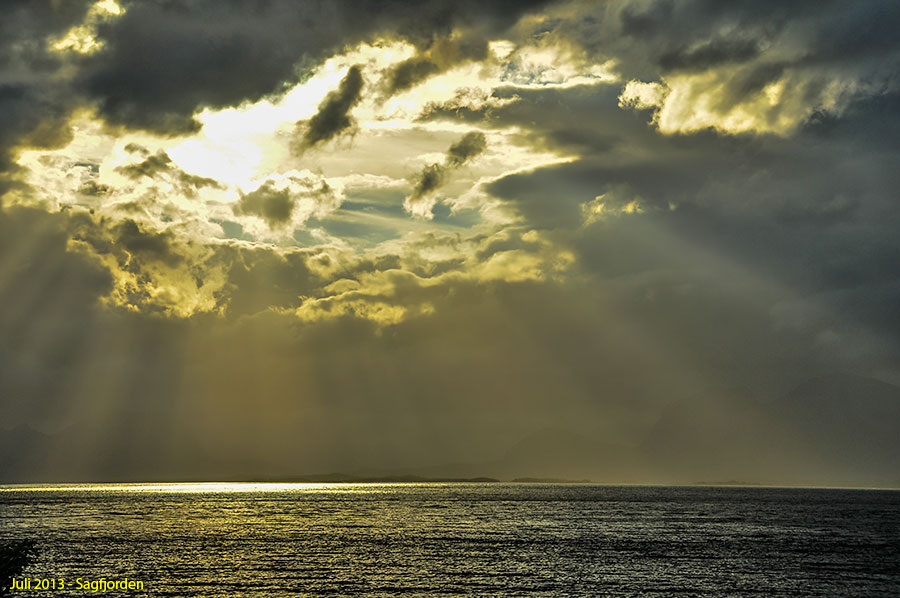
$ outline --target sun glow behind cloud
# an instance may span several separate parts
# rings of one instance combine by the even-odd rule
[[[114,289],[105,302],[139,311],[144,303],[163,307],[168,314],[184,318],[196,313],[224,313],[219,300],[228,278],[216,263],[212,246],[226,244],[260,245],[290,252],[309,247],[332,256],[407,255],[423,236],[492,234],[516,223],[519,216],[483,189],[503,177],[573,160],[573,156],[522,141],[528,133],[520,127],[422,119],[431,109],[445,104],[476,110],[509,105],[519,100],[515,94],[496,95],[495,90],[561,89],[573,86],[611,84],[610,65],[587,65],[552,47],[528,47],[501,40],[493,42],[485,60],[463,62],[388,97],[382,91],[392,68],[415,55],[415,47],[398,41],[363,44],[327,59],[296,84],[278,95],[224,109],[205,108],[194,115],[201,128],[192,134],[165,138],[143,132],[111,129],[91,110],[80,111],[72,124],[72,142],[55,150],[22,149],[17,158],[34,193],[13,197],[22,205],[38,204],[90,212],[94,218],[107,218],[145,237],[178,239],[186,254],[144,263],[137,272],[135,256],[104,254],[98,258],[113,273]],[[360,278],[354,289],[327,288],[295,312],[302,320],[351,313],[382,323],[398,322],[412,313],[429,313],[430,302],[399,307],[393,286],[398,279],[377,275]],[[479,243],[448,243],[430,250],[445,263],[457,262],[461,271],[447,274],[478,280],[536,280],[571,263],[571,258],[559,259],[561,250],[549,246],[535,253],[513,251],[480,264],[473,256]],[[353,127],[337,138],[298,154],[295,141],[351,69],[359,67],[364,82],[361,100],[349,112]],[[472,133],[484,138],[484,150],[442,174],[441,185],[411,214],[401,208],[423,167],[443,161],[446,149]],[[78,240],[71,249],[90,253],[90,246]],[[422,278],[417,284],[428,286],[441,282]],[[434,218],[439,207],[450,213]]]
[[[357,195],[392,187],[402,190],[422,164],[443,152],[454,137],[473,130],[472,126],[448,121],[419,122],[418,117],[432,105],[450,101],[473,108],[516,102],[516,97],[492,97],[492,90],[502,87],[593,85],[614,81],[602,65],[582,69],[551,49],[515,48],[510,42],[499,41],[485,62],[469,62],[432,77],[386,100],[378,91],[388,69],[413,55],[414,47],[398,41],[363,45],[327,60],[300,82],[280,95],[222,110],[204,109],[194,116],[202,126],[195,134],[166,139],[139,132],[108,132],[96,117],[84,112],[74,123],[72,143],[58,150],[23,150],[18,163],[29,170],[29,183],[48,194],[38,200],[60,205],[72,203],[113,215],[124,206],[139,206],[147,224],[159,230],[182,226],[205,238],[221,236],[211,222],[231,219],[259,241],[283,241],[314,212],[319,220],[340,207],[340,200],[325,210],[300,208],[292,226],[268,227],[249,212],[237,215],[233,207],[246,194],[299,170],[314,169],[325,185],[339,191],[351,184]],[[515,128],[488,129],[488,151],[449,179],[440,199],[455,209],[491,210],[495,202],[478,191],[479,183],[569,159],[565,156],[523,145],[515,138],[523,133]],[[353,65],[361,65],[365,83],[363,99],[352,113],[357,125],[350,136],[334,140],[327,151],[313,150],[300,157],[291,151],[291,140]],[[129,178],[122,175],[154,153],[170,160],[167,169]],[[194,176],[212,181],[187,193],[178,184]]]
[[[74,27],[58,38],[50,41],[51,48],[58,52],[65,52],[69,51],[84,55],[96,53],[103,48],[103,42],[96,39],[96,26],[102,22],[122,15],[124,11],[120,5],[114,0],[99,0],[89,9],[84,23]]]
[[[272,482],[209,482],[152,484],[151,483],[95,484],[48,484],[26,485],[0,485],[0,492],[118,492],[139,494],[146,493],[194,494],[253,493],[282,492],[301,493],[351,493],[376,491],[380,488],[388,488],[397,484],[383,483],[340,483],[300,482],[294,483]]]
[[[690,133],[712,128],[725,134],[773,134],[784,136],[791,134],[815,113],[839,114],[855,95],[867,86],[863,83],[841,78],[826,80],[810,80],[796,73],[786,72],[763,86],[755,93],[729,100],[729,87],[733,85],[734,74],[724,69],[718,70],[713,69],[699,73],[680,74],[667,77],[658,82],[628,81],[619,97],[619,107],[653,111],[653,122],[663,134]]]

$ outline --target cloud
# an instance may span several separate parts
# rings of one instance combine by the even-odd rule
[[[466,134],[456,143],[450,146],[447,152],[446,165],[451,168],[457,168],[462,166],[471,159],[484,152],[486,148],[486,138],[483,132],[475,131]]]
[[[171,233],[148,230],[133,222],[108,223],[84,213],[54,214],[17,208],[2,213],[3,242],[19,247],[40,232],[42,259],[25,269],[7,260],[29,252],[4,250],[3,270],[17,272],[15,293],[36,288],[45,300],[34,305],[7,289],[2,362],[14,375],[0,377],[5,422],[44,421],[40,413],[53,413],[93,442],[66,442],[68,453],[43,444],[51,458],[28,476],[116,476],[241,475],[244,468],[278,475],[359,468],[405,468],[468,460],[477,471],[547,425],[621,444],[653,439],[653,451],[673,450],[683,444],[650,435],[659,417],[679,431],[694,430],[689,446],[719,446],[720,429],[679,425],[665,405],[678,404],[700,422],[745,417],[750,402],[734,393],[768,396],[772,379],[795,380],[804,374],[836,367],[830,348],[814,342],[818,321],[786,326],[793,318],[772,320],[770,309],[786,296],[746,277],[730,263],[680,240],[652,214],[593,222],[575,264],[562,255],[555,235],[517,228],[466,238],[448,234],[423,237],[382,256],[225,244],[201,248]],[[189,284],[208,293],[222,309],[164,318],[164,306],[184,305]],[[755,475],[753,453],[762,447],[741,437],[720,449],[743,475]],[[108,309],[98,309],[98,302],[128,274],[127,293]],[[702,465],[696,456],[668,468],[670,478],[694,475]],[[88,412],[128,423],[129,434],[110,435],[104,421],[77,416]],[[634,480],[661,479],[646,461],[629,469]],[[113,449],[127,456],[119,468],[93,459]],[[601,479],[617,474],[580,465],[572,470]],[[24,307],[41,310],[42,318],[19,318]],[[796,450],[783,457],[789,477]],[[759,377],[760,361],[775,369]],[[766,432],[763,444],[775,442],[774,432]],[[248,396],[258,408],[248,417]],[[247,430],[266,429],[265,440]],[[299,426],[315,436],[295,434]]]
[[[77,78],[78,86],[97,102],[102,115],[110,122],[165,134],[184,134],[198,129],[192,114],[202,106],[223,107],[281,92],[285,84],[296,82],[313,63],[341,49],[382,34],[422,40],[442,33],[458,23],[477,23],[476,27],[494,30],[516,21],[519,15],[543,2],[518,3],[513,10],[504,1],[446,3],[430,0],[419,5],[414,13],[397,3],[372,0],[361,2],[315,0],[301,5],[285,0],[272,0],[255,7],[232,2],[224,4],[214,1],[185,2],[180,0],[171,4],[135,3],[127,6],[124,15],[97,27],[97,37],[104,49],[85,58]]]
[[[142,230],[138,224],[132,220],[126,219],[112,228],[115,244],[133,254],[141,255],[152,261],[157,260],[172,266],[178,265],[184,258],[172,248],[174,241],[172,233],[158,233],[150,231]]]
[[[131,164],[117,168],[118,172],[131,179],[138,179],[145,176],[151,178],[161,172],[165,172],[170,169],[172,162],[168,155],[164,151],[161,151],[148,157],[140,163]]]
[[[21,339],[39,340],[34,328],[28,336],[3,335],[20,378],[0,378],[6,392],[35,384],[44,412],[73,414],[69,422],[80,437],[96,440],[68,443],[71,460],[58,453],[29,475],[59,476],[71,464],[70,475],[241,475],[245,468],[274,475],[339,470],[350,467],[399,469],[462,461],[482,469],[526,437],[550,426],[612,442],[641,441],[669,402],[703,413],[708,403],[723,415],[742,413],[739,398],[724,396],[713,374],[721,365],[748,364],[778,346],[779,356],[794,359],[808,348],[794,334],[775,330],[755,306],[718,299],[723,286],[718,269],[686,292],[678,279],[661,277],[636,285],[595,284],[586,280],[475,278],[449,272],[433,280],[373,262],[356,264],[328,282],[311,273],[312,253],[229,246],[219,248],[217,260],[230,265],[225,293],[234,293],[227,315],[170,320],[139,310],[96,313],[82,341],[38,356],[42,368],[55,358],[57,388],[26,367]],[[507,261],[508,272],[521,271],[522,261],[504,256],[540,255],[542,242],[533,235],[507,233],[503,238],[483,239],[481,263]],[[720,355],[724,362],[701,358],[699,371],[686,347],[715,353],[721,343],[740,331],[743,350]],[[28,402],[5,400],[5,421],[23,421]],[[120,468],[94,459],[113,448],[126,455]],[[278,304],[319,313],[299,321],[293,310],[280,312],[263,307]],[[415,249],[423,255],[450,240],[431,238]],[[128,426],[129,434],[110,434],[105,417]],[[79,417],[100,398],[106,401],[98,417]],[[644,463],[629,474],[640,480],[657,475]],[[698,444],[720,432],[700,427],[693,439]],[[610,471],[579,467],[579,471],[605,480]],[[712,313],[718,314],[715,326],[695,327]],[[731,444],[720,449],[730,456],[747,453]],[[327,288],[332,301],[310,301]],[[669,475],[692,475],[692,464]],[[821,356],[805,352],[805,359],[815,362]],[[676,447],[664,440],[653,446]],[[247,430],[267,430],[262,437]],[[98,335],[104,343],[87,343]]]
[[[91,254],[70,250],[70,217],[64,214],[50,214],[39,208],[7,207],[0,210],[0,296],[4,306],[0,319],[0,414],[6,422],[10,414],[36,416],[66,393],[68,380],[62,374],[91,343],[91,331],[97,317],[100,300],[112,290],[113,277],[101,261]]]
[[[294,148],[296,152],[301,154],[306,150],[312,147],[326,142],[336,137],[351,128],[353,121],[349,114],[350,110],[360,101],[364,82],[362,76],[360,66],[356,65],[349,68],[338,89],[328,94],[320,105],[317,113],[306,123],[303,137]]]
[[[233,209],[236,215],[256,215],[261,217],[273,228],[285,225],[290,221],[294,207],[294,200],[287,189],[278,190],[273,187],[272,183],[268,182],[257,189],[243,196],[238,205]]]
[[[786,419],[757,408],[805,380],[838,370],[900,382],[898,203],[900,118],[895,3],[651,1],[571,2],[549,5],[480,1],[403,3],[243,2],[123,2],[124,15],[89,23],[90,3],[16,2],[0,22],[0,151],[5,159],[0,222],[0,417],[6,426],[26,423],[49,430],[72,424],[77,433],[32,450],[17,471],[84,477],[288,475],[355,467],[385,471],[469,460],[478,473],[535,438],[552,453],[565,438],[598,438],[626,447],[634,482],[737,468],[733,476],[762,476],[772,460],[785,481],[797,480],[807,447],[782,442]],[[299,142],[318,148],[352,129],[358,132],[353,147],[290,156],[287,141],[299,114],[276,123],[282,92],[311,73],[313,82],[334,76]],[[87,22],[97,46],[53,50],[53,43]],[[581,443],[581,475],[611,476]],[[243,170],[229,185],[197,175],[230,169],[234,160]],[[173,138],[228,113],[221,121],[247,127],[212,126],[186,138]],[[836,466],[816,473],[826,484],[851,470]]]
[[[668,94],[669,90],[663,85],[659,83],[651,82],[629,81],[624,88],[619,98],[619,107],[631,107],[639,109],[654,109],[663,105]]]
[[[94,110],[108,125],[148,131],[165,136],[188,134],[200,129],[193,115],[204,107],[223,108],[281,93],[306,75],[317,62],[342,48],[384,36],[415,41],[417,47],[428,47],[428,40],[436,40],[430,55],[442,65],[456,53],[471,54],[468,42],[450,43],[455,31],[467,31],[462,39],[480,39],[506,29],[523,14],[546,3],[542,0],[517,3],[513,10],[505,0],[455,2],[452,6],[436,0],[419,3],[414,15],[405,6],[381,0],[356,2],[314,0],[299,6],[287,0],[271,0],[254,7],[213,1],[135,2],[118,5],[82,0],[67,3],[13,2],[5,12],[0,45],[0,108],[0,169],[11,169],[13,147],[57,147],[70,140],[69,119],[79,109]],[[71,33],[78,32],[76,45],[54,47]],[[323,115],[321,123],[329,131],[329,120]],[[90,47],[78,46],[90,37]]]
[[[561,18],[536,20],[531,25],[531,33],[599,59],[615,57],[617,73],[626,81],[658,84],[668,92],[657,104],[654,122],[665,133],[695,132],[708,128],[731,134],[790,134],[818,113],[840,114],[851,102],[880,93],[897,85],[887,64],[897,60],[896,47],[888,41],[888,29],[900,19],[897,7],[886,1],[844,11],[838,2],[813,5],[803,2],[788,6],[772,2],[741,2],[715,7],[701,0],[682,2],[633,2],[624,0],[596,6],[586,3],[574,5],[573,12]],[[861,40],[856,34],[863,29],[872,33]],[[834,47],[843,47],[846,52],[836,52]]]
[[[112,192],[112,188],[107,185],[98,183],[91,180],[86,182],[78,189],[78,193],[90,196],[105,196]]]
[[[130,179],[137,180],[146,177],[151,180],[163,175],[173,180],[187,197],[195,197],[197,190],[207,187],[221,189],[225,186],[211,178],[194,175],[185,172],[176,166],[165,151],[161,150],[156,153],[147,157],[141,162],[117,167],[115,171]],[[148,153],[145,149],[130,143],[125,149],[131,148],[131,153]]]
[[[409,198],[410,203],[418,201],[425,197],[438,188],[444,182],[447,167],[440,164],[432,164],[427,166],[422,170],[412,193]]]
[[[419,175],[412,193],[404,201],[404,207],[413,214],[421,217],[428,218],[432,217],[432,212],[435,202],[430,197],[434,191],[443,185],[450,171],[460,168],[473,158],[484,152],[487,146],[485,134],[477,130],[466,134],[457,142],[449,147],[443,164],[435,163],[425,166]]]
[[[759,54],[760,50],[757,40],[751,39],[747,40],[718,38],[702,42],[696,46],[679,48],[668,52],[659,57],[659,66],[666,71],[678,70],[683,71],[692,71],[703,70],[720,65],[734,63],[744,63],[754,58]]]
[[[232,210],[236,216],[253,216],[264,220],[270,230],[284,230],[294,226],[300,226],[312,216],[323,217],[339,207],[343,199],[343,195],[329,186],[326,180],[307,171],[291,173],[265,181],[257,189],[242,195],[239,201]]]
[[[829,344],[851,370],[863,355],[886,368],[878,353],[895,354],[896,318],[887,315],[883,306],[896,295],[896,278],[884,269],[882,259],[898,255],[897,244],[881,220],[896,217],[897,206],[890,198],[898,176],[884,163],[898,152],[896,140],[889,140],[898,122],[896,97],[891,95],[853,101],[839,116],[824,114],[787,136],[736,136],[709,130],[665,136],[641,118],[623,118],[616,88],[597,87],[577,90],[517,90],[518,102],[492,110],[489,120],[468,122],[468,126],[530,127],[529,141],[540,147],[563,147],[580,157],[570,162],[509,175],[484,185],[484,191],[504,200],[528,226],[552,232],[558,240],[573,239],[579,264],[604,278],[619,278],[654,271],[684,272],[690,261],[676,266],[668,259],[684,252],[681,241],[727,259],[772,282],[798,293],[803,310],[823,312],[805,332],[813,345],[817,336],[840,327],[840,342]],[[552,122],[542,119],[547,101],[567,106]]]
[[[390,95],[402,90],[408,89],[412,87],[417,83],[436,73],[440,72],[440,68],[433,62],[427,58],[419,56],[415,56],[404,61],[393,68],[388,76],[386,88],[386,93]]]
[[[480,33],[473,31],[458,31],[446,36],[436,36],[426,49],[419,51],[413,56],[392,67],[386,75],[382,90],[387,97],[409,89],[431,76],[444,72],[455,66],[470,61],[484,60],[488,55],[488,42]]]
[[[67,125],[67,116],[78,103],[77,94],[72,91],[64,74],[65,62],[40,42],[46,39],[61,34],[70,27],[82,21],[91,3],[86,0],[79,0],[57,6],[46,2],[12,2],[5,6],[3,22],[0,26],[0,88],[0,172],[12,168],[12,148],[20,144],[33,147],[53,147],[66,143],[71,133]]]

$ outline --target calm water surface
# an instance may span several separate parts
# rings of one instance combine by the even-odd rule
[[[30,538],[38,541],[38,555],[25,572],[31,577],[65,578],[71,586],[63,591],[25,591],[25,596],[102,596],[74,588],[74,579],[128,578],[145,582],[144,596],[503,596],[900,596],[900,491],[689,487],[618,487],[587,485],[463,484],[249,485],[158,485],[21,488],[0,487],[0,540]],[[104,595],[128,595],[121,590]]]

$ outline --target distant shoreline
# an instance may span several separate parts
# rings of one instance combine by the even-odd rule
[[[596,483],[588,479],[576,479],[529,477],[502,479],[490,477],[430,477],[406,475],[402,476],[357,476],[341,474],[326,474],[322,475],[296,476],[271,478],[232,477],[200,481],[192,478],[166,479],[141,479],[74,481],[8,481],[0,482],[0,486],[27,485],[41,486],[46,485],[90,485],[171,484],[281,484],[326,483],[366,484],[373,483],[488,483],[532,483],[585,484]]]
[[[451,477],[389,476],[354,476],[342,474],[327,474],[323,475],[298,476],[279,478],[226,478],[200,481],[193,479],[76,481],[53,482],[43,481],[0,481],[0,491],[10,491],[34,489],[61,490],[100,486],[146,486],[161,485],[184,486],[233,486],[311,484],[544,484],[575,485],[581,484],[616,487],[626,486],[645,487],[699,488],[750,488],[843,490],[900,491],[900,486],[816,485],[792,485],[737,481],[700,481],[681,483],[620,482],[602,482],[585,479],[526,477],[503,479],[488,477],[455,478]]]

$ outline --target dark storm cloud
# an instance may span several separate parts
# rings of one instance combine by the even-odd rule
[[[718,73],[727,86],[715,92],[721,108],[730,108],[747,99],[783,73],[788,79],[787,85],[807,95],[807,104],[823,101],[823,90],[832,84],[851,81],[861,85],[848,87],[848,93],[862,95],[877,93],[879,88],[897,89],[895,65],[898,59],[898,47],[891,33],[900,23],[900,9],[896,3],[880,0],[850,7],[840,2],[809,2],[743,1],[720,3],[698,0],[679,2],[660,0],[651,2],[583,3],[574,7],[573,17],[538,23],[530,35],[578,48],[599,62],[611,58],[616,60],[616,70],[627,80],[651,81],[675,74]],[[775,106],[772,111],[777,113],[783,108]]]
[[[382,34],[424,40],[461,26],[498,31],[510,25],[524,12],[544,2],[511,3],[506,1],[445,3],[437,0],[424,1],[413,8],[404,3],[369,0],[364,2],[332,1],[295,2],[276,0],[249,3],[206,0],[191,2],[173,1],[124,3],[125,15],[100,28],[100,35],[108,49],[85,63],[80,79],[82,87],[99,102],[102,114],[111,122],[168,134],[184,133],[199,126],[192,119],[193,111],[202,106],[224,107],[277,92],[301,76],[297,65],[311,64],[338,49]]]
[[[355,65],[349,68],[337,90],[330,92],[319,106],[317,113],[306,123],[303,136],[295,150],[299,153],[314,146],[328,141],[350,129],[354,122],[348,112],[360,101],[364,82],[359,65]]]
[[[66,121],[69,109],[73,106],[67,99],[58,97],[55,89],[43,89],[34,85],[0,83],[0,172],[12,167],[10,151],[12,146],[19,145],[34,147],[55,147],[64,144],[71,139],[71,133]]]
[[[179,134],[194,130],[199,126],[191,117],[199,106],[226,106],[277,92],[284,82],[296,76],[294,66],[308,51],[318,56],[323,49],[335,45],[340,39],[340,26],[325,3],[290,4],[283,2],[243,4],[232,2],[136,2],[125,5],[125,15],[101,28],[100,35],[107,44],[107,51],[88,61],[81,75],[83,88],[99,102],[101,113],[110,122],[166,134]]]
[[[65,123],[69,112],[75,105],[76,99],[68,89],[65,79],[57,76],[64,62],[49,51],[45,39],[58,36],[83,19],[90,2],[78,1],[59,3],[48,0],[13,0],[3,4],[3,17],[0,21],[0,171],[10,168],[10,147],[19,143],[39,147],[55,146],[65,142],[70,134]]]
[[[861,83],[840,112],[813,111],[794,133],[783,137],[732,136],[708,131],[672,136],[659,134],[643,114],[626,115],[615,105],[620,86],[551,91],[515,90],[521,101],[481,113],[434,109],[424,118],[448,118],[494,126],[529,126],[532,144],[582,156],[575,162],[506,177],[487,187],[487,191],[507,199],[532,226],[545,227],[573,240],[583,266],[605,278],[634,279],[639,293],[657,297],[655,309],[674,307],[672,294],[666,300],[645,278],[655,271],[668,271],[688,285],[693,258],[679,259],[686,246],[727,259],[775,285],[798,293],[798,297],[762,308],[778,326],[794,326],[809,348],[824,352],[837,370],[890,372],[900,352],[900,327],[895,312],[886,307],[899,301],[900,280],[888,264],[900,261],[900,247],[889,223],[900,218],[895,198],[900,179],[889,164],[900,156],[896,75],[900,57],[896,40],[886,33],[900,22],[895,3],[856,4],[850,12],[836,4],[658,2],[632,7],[627,4],[585,5],[580,18],[545,26],[563,43],[577,42],[599,60],[615,57],[624,76],[653,81],[668,73],[701,73],[711,69],[727,69],[711,105],[723,111],[758,96],[767,85],[784,77],[806,103],[816,102],[825,86],[847,79]],[[669,313],[651,326],[660,330],[666,320],[691,319],[693,332],[682,331],[686,338],[711,333],[704,319]],[[724,369],[748,388],[759,369],[742,367],[740,358]],[[598,202],[613,210],[573,235],[585,218],[585,207]],[[798,352],[784,358],[800,371],[816,371]],[[759,342],[761,354],[744,356],[748,363],[776,365],[764,356],[768,341]],[[723,346],[747,334],[731,329],[708,347]],[[644,214],[615,215],[624,202],[637,201]],[[726,309],[727,299],[711,299],[705,313]],[[545,109],[550,102],[566,106],[549,121]],[[724,38],[721,33],[736,25],[740,34]],[[779,118],[781,108],[774,105],[768,118]],[[715,361],[715,350],[703,350],[694,348]]]
[[[202,106],[223,107],[277,93],[303,76],[303,70],[332,52],[360,41],[384,35],[410,39],[421,48],[459,28],[487,33],[504,31],[525,12],[540,7],[546,1],[510,2],[506,0],[446,2],[435,0],[422,1],[412,11],[407,3],[374,0],[355,2],[264,0],[251,3],[219,0],[144,2],[123,2],[124,14],[98,23],[97,37],[104,49],[90,56],[55,53],[48,42],[83,22],[92,1],[65,2],[13,0],[4,4],[0,40],[0,169],[10,169],[10,148],[22,144],[39,147],[57,146],[69,140],[67,121],[74,108],[95,104],[108,123],[147,130],[162,134],[182,134],[199,128],[191,115]]]
[[[744,62],[755,57],[759,54],[759,48],[756,40],[742,40],[714,39],[694,48],[681,48],[662,55],[659,59],[659,66],[665,70],[704,70],[710,67],[733,62]]]
[[[889,223],[900,218],[896,195],[900,179],[890,163],[900,157],[897,129],[900,118],[896,96],[879,96],[854,102],[839,116],[820,116],[791,136],[732,136],[706,131],[688,135],[662,135],[638,115],[624,116],[615,105],[616,88],[599,87],[592,90],[520,91],[521,102],[491,111],[492,124],[541,123],[532,139],[547,146],[580,151],[580,160],[501,178],[486,190],[509,201],[531,226],[545,228],[572,239],[585,267],[604,278],[641,277],[658,270],[681,272],[687,277],[697,254],[680,261],[682,242],[738,264],[761,277],[800,294],[796,304],[816,305],[826,313],[802,324],[811,346],[834,334],[830,352],[840,366],[851,371],[878,363],[883,369],[900,354],[900,328],[895,314],[885,307],[900,300],[900,278],[888,264],[900,261],[900,246]],[[537,120],[550,96],[568,109],[551,122]],[[601,202],[612,211],[585,226],[585,209]],[[644,213],[615,215],[622,205],[635,200]],[[571,130],[579,129],[578,145],[571,145]],[[787,313],[773,303],[769,313]],[[780,325],[788,325],[790,318],[783,314]],[[698,320],[695,335],[706,326]]]
[[[448,149],[444,164],[432,164],[423,168],[419,175],[410,198],[411,203],[417,201],[427,196],[444,184],[449,171],[462,167],[467,162],[483,152],[486,148],[486,139],[483,133],[477,131],[466,134],[457,142],[451,145]]]

